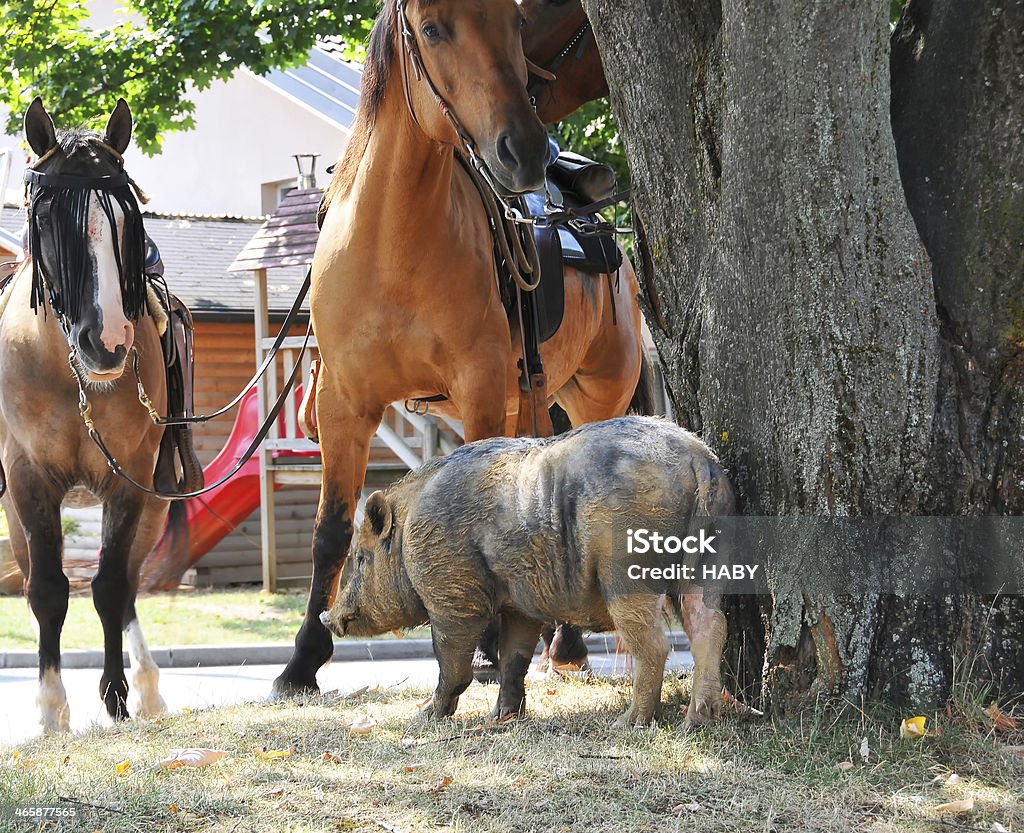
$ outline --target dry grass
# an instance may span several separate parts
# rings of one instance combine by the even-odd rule
[[[0,804],[38,802],[76,806],[79,816],[59,830],[275,832],[282,831],[588,831],[871,831],[987,830],[997,821],[1009,830],[1024,831],[1024,760],[1007,750],[1007,742],[948,724],[940,734],[915,741],[900,741],[897,721],[871,721],[851,708],[780,725],[732,721],[689,734],[681,726],[679,683],[668,682],[668,722],[645,730],[611,730],[611,722],[630,696],[627,684],[560,682],[535,682],[529,690],[530,718],[494,728],[484,726],[496,689],[474,685],[463,698],[457,719],[438,725],[409,725],[422,693],[406,689],[370,692],[349,700],[240,706],[130,723],[69,738],[45,738],[20,747],[15,761],[8,749],[0,766]],[[206,746],[227,750],[231,757],[206,769],[162,771],[154,764],[175,747]],[[937,804],[970,796],[976,800],[972,814],[943,816],[933,810]],[[381,721],[369,736],[352,735],[348,728],[362,715]],[[293,749],[291,756],[268,760],[253,749]],[[0,822],[0,830],[34,830],[31,825]],[[865,736],[870,750],[867,764],[858,753]],[[115,766],[126,759],[132,767],[120,776]],[[961,776],[958,784],[943,780],[951,771]],[[844,759],[855,763],[847,772],[836,767]]]

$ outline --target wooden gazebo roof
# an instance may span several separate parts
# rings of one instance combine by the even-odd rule
[[[254,271],[289,266],[303,266],[311,263],[319,231],[316,222],[316,215],[323,192],[317,188],[290,191],[275,212],[265,222],[237,256],[229,268],[230,272]]]

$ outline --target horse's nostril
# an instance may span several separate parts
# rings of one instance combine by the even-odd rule
[[[516,153],[509,134],[504,132],[497,140],[497,155],[500,162],[508,169],[515,169],[519,167],[520,161]]]

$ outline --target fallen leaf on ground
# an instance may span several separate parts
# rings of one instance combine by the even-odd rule
[[[439,782],[432,787],[430,791],[435,794],[439,794],[447,789],[449,785],[453,782],[453,778],[448,775],[444,775]]]
[[[283,787],[282,787],[269,791],[266,795],[266,797],[279,797],[283,795],[285,791]]]
[[[36,764],[34,761],[23,756],[19,750],[14,750],[11,755],[10,761],[10,765],[20,767],[27,770],[31,770],[35,768]]]
[[[342,758],[338,754],[334,752],[329,751],[324,753],[323,758],[325,762],[337,764],[343,764],[344,762]]]
[[[70,755],[66,755],[63,759],[61,763],[61,766],[66,766],[70,763],[71,757],[70,759]]]
[[[556,696],[558,693],[558,689],[551,688],[547,688],[545,693],[549,696]]]
[[[423,700],[415,704],[418,709],[423,709],[432,702],[434,696],[430,696]]]
[[[905,719],[902,723],[900,729],[900,737],[906,739],[914,739],[922,737],[926,734],[925,726],[928,718],[921,716],[916,716],[914,717]]]
[[[1018,720],[1002,712],[997,703],[993,702],[984,712],[992,722],[994,727],[998,731],[1016,731],[1019,727]]]
[[[268,749],[265,747],[258,747],[252,749],[257,757],[266,760],[273,760],[288,757],[294,754],[294,748],[280,749]]]
[[[177,804],[173,803],[168,807],[168,811],[173,814],[177,814],[180,809]]]
[[[367,735],[373,732],[379,723],[375,718],[368,716],[357,716],[349,728],[350,733],[356,735]]]
[[[192,767],[197,768],[207,766],[227,756],[227,751],[207,748],[186,748],[173,750],[168,757],[160,761],[158,765],[164,769],[174,769],[184,767]]]
[[[945,803],[934,807],[933,810],[938,813],[959,814],[965,814],[973,812],[975,804],[973,796],[969,798],[957,801]]]
[[[115,773],[119,776],[124,776],[130,773],[131,766],[131,762],[127,759],[115,764]]]
[[[841,771],[848,771],[854,769],[854,763],[848,760],[837,763],[837,768]]]

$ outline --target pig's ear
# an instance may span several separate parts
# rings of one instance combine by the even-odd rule
[[[381,538],[386,538],[391,534],[393,523],[393,510],[384,493],[378,490],[371,494],[367,500],[365,507],[365,514],[370,523],[374,535]]]

